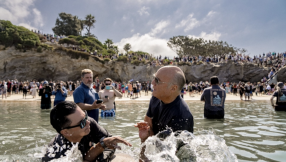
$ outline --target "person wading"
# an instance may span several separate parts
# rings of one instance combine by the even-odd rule
[[[224,118],[224,106],[226,94],[225,90],[219,87],[219,80],[217,76],[213,76],[210,80],[211,84],[211,87],[205,89],[202,94],[201,97],[201,101],[203,101],[205,102],[204,109],[204,117],[210,119],[219,119]]]
[[[277,85],[277,89],[273,94],[270,100],[274,109],[276,110],[274,111],[286,111],[286,88],[285,90],[283,82],[279,82]],[[274,105],[273,100],[275,96],[276,98],[276,105]]]

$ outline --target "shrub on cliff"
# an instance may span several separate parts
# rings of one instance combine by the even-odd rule
[[[58,51],[62,51],[66,52],[67,56],[68,55],[73,59],[77,59],[81,58],[87,60],[89,59],[90,55],[87,53],[80,51],[72,50],[62,47],[58,47],[54,50]]]
[[[136,60],[132,60],[131,63],[132,64],[139,66],[139,65],[141,62],[142,61]]]
[[[36,41],[30,40],[24,40],[23,42],[23,46],[28,48],[32,48],[36,46]]]
[[[185,65],[189,65],[187,66],[193,65],[189,62],[187,62],[181,61],[183,62],[179,62],[178,65],[182,66]]]
[[[108,58],[104,58],[104,62],[109,62],[111,60]]]
[[[93,52],[94,50],[100,51],[104,49],[102,43],[98,40],[96,38],[84,36],[75,36],[71,35],[67,37],[69,38],[60,39],[59,44],[65,44],[63,43],[74,45],[79,45],[81,49],[85,49],[85,50]]]
[[[53,50],[53,46],[50,46],[46,44],[42,44],[40,45],[43,49],[48,50]]]
[[[17,44],[16,48],[18,49],[22,49],[23,48],[22,44]]]
[[[78,43],[75,39],[71,38],[63,38],[65,39],[60,39],[59,42],[59,44],[65,44],[66,43],[67,44],[78,45]]]
[[[44,52],[43,51],[42,47],[40,46],[37,47],[37,52],[40,53]]]
[[[121,61],[125,63],[129,62],[128,61],[128,57],[126,56],[119,56],[117,60],[117,61]]]
[[[19,45],[17,44],[22,44],[23,46],[23,48],[31,48],[37,46],[35,45],[40,45],[40,40],[38,35],[32,32],[24,27],[20,26],[16,26],[11,23],[10,21],[0,20],[0,44],[5,45],[6,47],[14,45],[15,46]]]

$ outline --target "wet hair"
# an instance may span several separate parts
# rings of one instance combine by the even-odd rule
[[[283,94],[281,90],[284,86],[283,82],[278,82],[277,84],[277,88],[278,96],[283,96]]]
[[[85,74],[93,74],[93,72],[89,69],[83,69],[81,73],[81,77],[83,78]]]
[[[51,110],[50,117],[50,122],[54,129],[59,133],[65,127],[69,126],[71,123],[71,121],[66,117],[69,115],[74,113],[77,107],[76,103],[69,101],[64,101],[59,103]]]
[[[219,84],[219,80],[217,76],[212,76],[210,79],[210,81],[212,85]]]

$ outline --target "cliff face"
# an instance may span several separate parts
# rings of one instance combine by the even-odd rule
[[[137,66],[129,63],[109,61],[109,62],[103,63],[97,60],[93,55],[88,58],[79,58],[77,59],[73,58],[62,51],[45,51],[41,53],[34,51],[21,52],[13,47],[4,50],[0,48],[0,79],[8,79],[29,80],[33,79],[42,80],[46,79],[47,80],[79,80],[80,76],[81,70],[87,68],[93,70],[94,76],[98,76],[101,79],[108,77],[118,81],[127,81],[131,79],[142,81],[151,81],[152,75],[160,68],[147,65],[141,65]],[[206,64],[187,66],[188,65],[179,66],[184,72],[188,81],[196,82],[209,80],[210,77],[216,75],[220,78],[220,81],[248,81],[255,82],[260,81],[263,76],[266,76],[269,70],[264,68],[260,68],[252,64],[238,65],[231,62],[216,65],[212,64]]]
[[[286,66],[282,68],[278,71],[277,76],[277,80],[280,81],[285,82],[286,80]]]

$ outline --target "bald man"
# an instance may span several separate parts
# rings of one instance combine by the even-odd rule
[[[181,95],[181,90],[185,84],[185,76],[183,72],[180,68],[173,66],[166,66],[161,68],[154,74],[154,78],[152,82],[153,88],[154,88],[153,95],[150,101],[149,108],[146,115],[144,120],[148,125],[147,127],[143,127],[143,129],[139,129],[139,137],[141,138],[141,142],[145,142],[148,137],[156,134],[161,131],[166,130],[166,126],[167,127],[171,128],[174,132],[178,130],[186,130],[193,133],[193,125],[194,127],[193,117],[186,102],[181,98],[180,93]],[[137,124],[142,125],[143,121]]]

